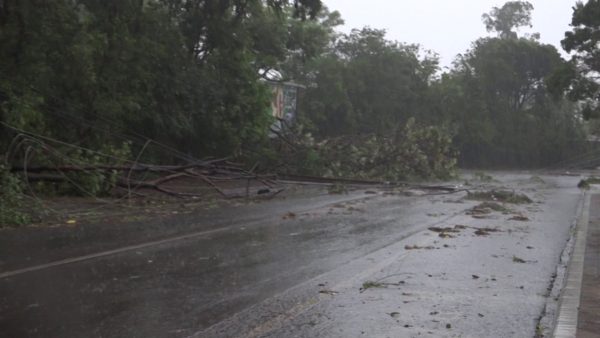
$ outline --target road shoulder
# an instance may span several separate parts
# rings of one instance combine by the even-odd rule
[[[581,295],[577,329],[577,337],[598,337],[600,334],[600,318],[598,314],[600,313],[600,208],[600,194],[591,195],[591,200],[590,215],[586,240],[586,245],[583,268],[583,274]]]

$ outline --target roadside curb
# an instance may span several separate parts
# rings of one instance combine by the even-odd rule
[[[589,220],[589,214],[591,198],[591,192],[586,192],[584,196],[584,200],[577,222],[575,236],[575,245],[573,251],[567,270],[567,277],[565,286],[560,296],[558,314],[554,331],[552,336],[556,338],[572,338],[576,336],[578,320],[578,314],[580,302],[586,243]]]

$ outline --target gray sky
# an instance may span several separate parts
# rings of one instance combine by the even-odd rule
[[[489,12],[493,6],[501,7],[506,1],[499,0],[354,0],[322,0],[332,10],[339,10],[346,24],[341,30],[348,33],[352,28],[368,26],[373,28],[386,29],[388,39],[409,43],[417,43],[440,54],[442,66],[449,66],[456,55],[463,52],[469,48],[471,43],[480,37],[489,36],[481,20],[481,14]],[[530,0],[534,7],[533,16],[533,29],[523,28],[519,33],[525,33],[540,32],[542,42],[555,45],[566,56],[559,44],[569,27],[573,7],[577,0]]]

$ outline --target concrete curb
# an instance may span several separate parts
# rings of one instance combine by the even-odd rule
[[[553,337],[558,338],[572,338],[576,336],[578,320],[578,313],[580,301],[584,262],[586,244],[586,240],[588,229],[591,192],[585,192],[584,200],[577,223],[575,238],[576,241],[572,256],[568,266],[567,277],[566,283],[560,297],[558,313],[555,329],[553,333]]]

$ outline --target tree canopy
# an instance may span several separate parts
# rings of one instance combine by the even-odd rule
[[[278,1],[176,0],[59,0],[50,2],[5,0],[0,5],[0,119],[14,126],[49,135],[60,136],[62,140],[96,148],[107,143],[117,145],[130,138],[142,144],[148,138],[195,156],[221,155],[239,152],[242,145],[264,138],[271,122],[267,112],[270,94],[266,86],[258,81],[258,69],[277,67],[298,50],[310,56],[315,47],[299,38],[299,27],[320,12],[321,2],[317,0]]]
[[[510,1],[505,3],[502,7],[495,7],[488,13],[482,15],[482,19],[488,32],[497,32],[499,37],[504,38],[517,38],[517,33],[513,31],[523,26],[531,26],[531,13],[534,8],[532,4],[527,1]]]
[[[565,38],[562,42],[563,48],[568,52],[575,52],[574,61],[579,73],[570,72],[565,75],[572,80],[571,87],[571,91],[573,99],[579,100],[583,99],[588,101],[584,111],[586,119],[592,117],[596,118],[600,117],[600,87],[599,83],[600,77],[600,1],[596,0],[590,0],[585,3],[579,2],[575,5],[571,25],[573,29],[565,34]]]
[[[576,109],[566,98],[574,99],[580,92],[597,101],[598,85],[590,79],[598,74],[598,0],[576,6],[573,27],[562,44],[578,54],[576,62],[565,62],[554,47],[517,35],[518,28],[531,25],[532,4],[525,1],[510,1],[482,16],[486,28],[499,36],[474,40],[472,48],[457,58],[452,70],[442,74],[436,54],[418,45],[401,43],[388,39],[385,31],[364,26],[343,34],[336,30],[343,22],[340,13],[327,9],[319,0],[59,0],[48,2],[33,0],[5,0],[0,2],[0,121],[15,128],[60,139],[65,142],[103,151],[141,150],[149,139],[153,145],[143,155],[166,161],[213,156],[239,155],[250,150],[262,156],[257,147],[269,148],[268,133],[273,120],[269,110],[272,92],[262,79],[271,69],[302,85],[296,129],[322,140],[351,135],[376,135],[368,139],[388,140],[411,121],[413,129],[434,125],[453,137],[463,165],[543,165],[564,157],[583,139]],[[7,148],[14,134],[0,134],[0,145]],[[578,69],[587,76],[574,79]]]

